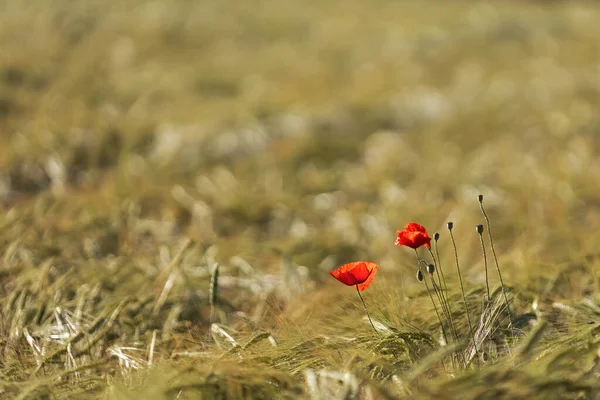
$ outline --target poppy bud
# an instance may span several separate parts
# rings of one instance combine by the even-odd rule
[[[422,282],[424,279],[424,277],[421,269],[420,268],[417,272],[417,277],[418,281]]]
[[[480,194],[478,196],[478,200],[481,204],[483,201],[483,196],[484,195]]]
[[[484,226],[481,224],[479,225],[477,225],[476,229],[477,233],[482,234],[484,230]]]
[[[440,234],[436,232],[434,235],[434,240],[437,242],[439,240]]]
[[[450,232],[453,228],[453,222],[448,222],[447,225],[448,230],[450,230]]]
[[[427,267],[427,271],[429,274],[433,274],[435,270],[435,266],[433,264],[429,264]]]

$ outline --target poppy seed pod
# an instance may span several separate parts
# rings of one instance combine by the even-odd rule
[[[433,274],[435,270],[435,266],[433,264],[429,264],[428,266],[427,264],[427,271],[429,274]]]
[[[481,194],[478,195],[478,200],[480,203],[483,202],[483,195]]]
[[[433,237],[436,242],[439,240],[440,235],[437,231],[435,234],[434,232],[434,237]]]
[[[481,224],[479,225],[477,225],[476,229],[477,233],[482,234],[484,230],[484,226]]]
[[[421,269],[420,268],[417,272],[417,280],[421,282],[424,280],[424,277]]]
[[[447,225],[448,230],[450,230],[450,232],[453,228],[453,222],[448,222]]]

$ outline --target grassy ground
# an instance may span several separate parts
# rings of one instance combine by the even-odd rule
[[[256,1],[30,1],[0,3],[0,392],[3,398],[201,399],[274,398],[286,399],[485,398],[587,399],[600,397],[599,253],[600,195],[600,42],[599,7],[592,2],[530,2]],[[483,193],[504,280],[510,288],[515,332],[508,330],[507,316],[497,289],[479,340],[481,353],[465,368],[459,360],[469,352],[469,336],[446,223],[452,220],[474,322],[480,324],[485,277],[476,224],[484,223],[476,198]],[[439,248],[460,341],[440,345],[440,326],[424,286],[415,279],[416,264],[410,249],[394,247],[396,230],[413,220],[440,234]],[[361,259],[377,261],[381,269],[363,297],[382,335],[375,336],[353,289],[339,284],[327,273],[340,264]],[[492,290],[499,286],[488,246]],[[216,293],[209,290],[216,266],[219,274]]]

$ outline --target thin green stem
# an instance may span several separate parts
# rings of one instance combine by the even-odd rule
[[[438,279],[441,281],[446,292],[448,291],[446,282],[442,267],[441,260],[439,254],[437,241],[435,241],[435,252],[436,258],[430,248],[429,251],[435,263],[437,257],[437,262],[436,269],[438,272]],[[440,279],[440,275],[441,273],[441,277]]]
[[[501,286],[502,293],[504,298],[511,326],[511,330],[513,329],[513,325],[512,316],[510,311],[509,302],[506,293],[505,287],[499,266],[498,260],[493,242],[493,238],[491,232],[491,227],[489,219],[483,205],[483,197],[481,194],[479,198],[480,208],[486,222],[488,234],[490,245],[495,263]]]
[[[458,335],[453,322],[452,313],[448,303],[445,300],[443,296],[441,287],[435,282],[433,274],[431,276],[432,285],[440,303],[442,308],[443,313],[444,313],[449,324],[455,339],[458,341]]]
[[[452,315],[452,311],[448,303],[445,304],[445,310],[444,308],[444,304],[438,293],[438,298],[442,307],[447,315],[449,320],[450,325],[455,341],[458,342],[459,340],[458,334],[454,323]],[[441,287],[437,285],[434,279],[434,275],[431,275],[431,279],[434,290],[440,294],[442,290]],[[465,367],[467,363],[465,356],[465,354],[461,353],[462,362]]]
[[[440,303],[445,305],[446,310],[447,318],[457,340],[456,328],[454,324],[451,306],[447,296],[448,292],[445,280],[442,280],[443,276],[443,270],[440,276],[441,264],[438,253],[437,261],[431,249],[429,248],[429,252],[433,260],[438,279],[440,283],[438,288],[436,284],[433,289],[439,290],[440,295]],[[432,282],[436,283],[435,282],[432,276]],[[442,290],[442,286],[444,286],[444,290]]]
[[[435,313],[439,320],[445,342],[448,343],[447,335],[444,326],[443,322],[439,313],[432,294],[428,284],[426,278],[422,280],[424,282],[429,296],[434,308]],[[425,262],[420,258],[416,249],[413,250],[415,250],[415,254],[417,259],[418,269],[421,270],[421,261]]]
[[[366,313],[369,321],[373,329],[376,333],[379,337],[380,335],[380,334],[375,327],[373,322],[367,309],[366,304],[362,296],[358,287],[358,284],[356,284],[356,287],[358,295],[362,303]]]
[[[358,287],[358,283],[356,283],[355,286],[357,290],[357,293],[361,302],[362,303],[370,323],[377,336],[381,337],[382,336],[380,332],[376,329],[366,306],[366,304],[362,296]],[[394,351],[392,349],[392,354],[397,361],[398,357]]]
[[[435,280],[434,275],[431,275],[432,285],[437,298],[440,303],[445,320],[450,326],[450,321],[451,317],[449,314],[448,308],[446,307],[446,303],[444,300],[441,288],[436,284]],[[419,268],[423,264],[427,270],[428,265],[427,262],[423,259],[419,259]]]
[[[424,281],[427,291],[429,295],[434,308],[435,313],[438,318],[444,339],[446,343],[449,343],[447,337],[446,331],[444,327],[444,325],[435,302],[428,284],[426,279],[424,279]]]
[[[489,279],[488,274],[488,269],[487,256],[485,246],[483,239],[482,232],[478,231],[480,239],[480,243],[482,248],[484,263],[485,275],[487,298],[490,299]]]
[[[449,324],[455,333],[454,324],[453,326],[451,313],[442,291],[441,287],[436,284],[435,279],[433,274],[429,274],[431,279],[434,291],[442,309],[443,315],[445,316],[446,322]],[[419,259],[419,266],[423,264],[427,270],[428,266],[424,259]],[[457,338],[457,335],[454,336]],[[435,270],[435,264],[434,267]]]
[[[475,341],[474,333],[472,324],[470,316],[470,312],[467,301],[462,278],[459,261],[457,249],[455,240],[451,229],[449,229],[451,239],[453,246],[456,265],[458,275],[464,304],[468,322],[470,335],[473,337],[473,341]]]

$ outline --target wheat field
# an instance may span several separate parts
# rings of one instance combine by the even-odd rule
[[[31,1],[0,2],[0,395],[8,399],[574,399],[600,399],[600,157],[600,7],[594,2],[556,1],[265,1]],[[435,291],[429,274],[419,283],[414,250],[393,244],[399,230],[412,221],[424,225],[433,240],[437,272],[444,272],[445,285]],[[378,263],[377,275],[362,294],[332,278],[330,270],[361,259]],[[461,288],[447,223],[451,221],[465,292]],[[428,264],[432,256],[421,246],[418,253]],[[481,194],[489,222],[484,219],[477,196]],[[496,257],[505,287],[501,287],[495,264]]]

